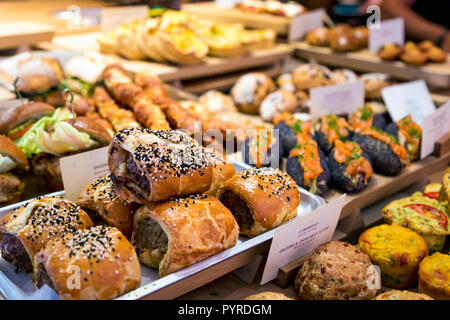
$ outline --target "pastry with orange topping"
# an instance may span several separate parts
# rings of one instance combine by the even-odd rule
[[[409,156],[410,161],[417,160],[420,156],[420,150],[422,135],[422,130],[420,126],[414,121],[410,115],[400,120],[395,123],[391,123],[385,127],[385,131],[391,134],[398,139],[401,145],[404,146]]]
[[[277,131],[271,130],[262,125],[260,125],[253,129],[251,133],[242,146],[242,151],[244,162],[257,168],[264,167],[272,167],[277,168],[281,165],[282,149],[280,143],[279,136]]]
[[[282,150],[282,154],[284,157],[288,157],[290,151],[294,148],[297,143],[297,137],[308,138],[311,136],[311,123],[308,121],[304,121],[295,117],[293,113],[283,112],[280,114],[276,115],[273,121],[275,125],[274,129],[278,130],[279,137]]]
[[[336,115],[330,113],[330,114],[321,117],[318,123],[315,128],[314,133],[314,138],[320,147],[325,153],[327,156],[330,152],[334,145],[337,140],[348,139],[352,128],[346,120],[345,118],[336,116]]]

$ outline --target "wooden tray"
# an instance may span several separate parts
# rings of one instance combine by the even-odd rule
[[[36,44],[43,41],[50,41],[55,33],[55,28],[51,25],[35,21],[17,21],[15,22],[8,22],[0,23],[0,50],[12,48],[19,47],[23,45],[29,45]]]
[[[247,27],[260,29],[269,28],[274,30],[280,35],[288,35],[292,18],[265,13],[257,13],[245,12],[236,8],[221,8],[216,6],[214,2],[203,2],[205,3],[186,4],[182,6],[182,10],[196,15],[201,18],[230,23],[240,23]]]
[[[277,44],[273,48],[253,51],[250,53],[239,57],[227,58],[205,57],[203,63],[195,65],[183,66],[136,60],[128,60],[117,55],[106,55],[98,53],[98,46],[96,40],[100,33],[96,32],[59,36],[54,37],[51,43],[40,43],[38,47],[47,50],[65,50],[80,51],[92,56],[107,63],[120,62],[129,72],[137,72],[150,71],[158,75],[163,81],[168,82],[205,78],[206,77],[222,75],[244,70],[249,70],[260,67],[267,67],[280,65],[285,59],[291,56],[293,49],[288,44]]]
[[[376,55],[368,50],[362,50],[351,53],[338,53],[329,48],[312,46],[304,42],[297,42],[292,44],[292,47],[295,48],[295,55],[303,59],[314,60],[318,63],[338,67],[349,68],[356,71],[365,72],[380,72],[388,74],[395,78],[403,80],[408,80],[423,79],[431,86],[437,88],[450,88],[450,54],[446,63],[429,63],[422,67],[416,67],[407,65],[401,61],[389,62],[383,61]]]

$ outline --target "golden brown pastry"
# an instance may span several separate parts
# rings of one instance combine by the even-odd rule
[[[382,89],[390,85],[391,85],[392,81],[389,75],[381,73],[368,73],[360,76],[360,80],[363,81],[365,89],[365,100],[382,100],[381,91]]]
[[[297,208],[300,202],[300,194],[297,186],[294,180],[287,174],[277,169],[269,168],[253,168],[237,173],[220,187],[217,193],[217,197],[225,206],[229,208],[235,217],[239,225],[241,234],[253,237],[272,229],[297,216]]]
[[[182,129],[188,132],[191,136],[194,135],[195,130],[199,131],[200,126],[196,127],[196,124],[202,123],[201,118],[181,106],[179,102],[169,98],[166,98],[164,102],[161,104],[161,108],[165,115],[167,120],[174,129]]]
[[[139,262],[132,246],[123,234],[117,228],[102,226],[96,226],[64,234],[62,238],[54,239],[38,252],[35,258],[36,286],[40,289],[45,283],[55,290],[63,300],[101,300],[112,299],[139,287],[141,280],[141,272]],[[75,276],[79,271],[79,279]]]
[[[434,47],[435,47],[434,43],[432,41],[428,40],[425,40],[419,43],[418,44],[419,49],[425,52]]]
[[[86,187],[80,195],[76,203],[87,212],[93,222],[96,224],[106,223],[106,224],[117,228],[128,238],[131,234],[132,224],[134,212],[137,208],[137,205],[133,203],[127,203],[115,195],[114,186],[111,176],[108,175],[98,179]]]
[[[359,47],[361,48],[365,48],[369,45],[368,44],[370,33],[369,29],[365,26],[358,26],[353,28],[353,33],[358,42]]]
[[[445,51],[444,52],[441,48],[435,47],[433,47],[426,51],[426,54],[429,60],[432,62],[438,63],[442,63],[446,61],[447,59],[447,55]]]
[[[209,90],[203,94],[199,97],[198,102],[205,106],[208,111],[216,114],[224,112],[236,112],[238,111],[231,97],[219,91],[215,90]]]
[[[133,201],[143,204],[151,202],[164,200],[173,197],[205,192],[210,188],[212,179],[212,166],[208,158],[207,151],[186,133],[181,131],[155,131],[142,128],[124,129],[114,136],[111,142],[108,154],[108,165],[114,181],[117,185],[119,197],[129,202]]]
[[[207,154],[212,165],[212,181],[209,190],[204,193],[215,196],[218,189],[221,186],[235,174],[235,169],[233,164],[227,160],[222,158],[221,156],[213,152],[207,151]]]
[[[156,75],[146,72],[142,73],[135,74],[134,80],[137,85],[143,88],[146,94],[152,99],[153,103],[159,105],[163,103],[168,96],[163,84],[160,79]]]
[[[379,50],[378,54],[380,58],[386,61],[392,61],[398,58],[401,54],[403,50],[398,44],[394,43],[390,43],[385,45]]]
[[[149,58],[156,61],[161,62],[165,61],[164,57],[157,51],[155,34],[158,28],[159,23],[161,18],[150,18],[141,21],[137,29],[136,41],[138,45],[140,50]]]
[[[283,112],[287,112],[294,113],[297,109],[298,105],[297,98],[295,94],[289,91],[281,90],[276,90],[268,95],[261,103],[259,108],[259,112],[262,119],[267,122],[272,122],[275,116]]]
[[[103,72],[103,76],[107,89],[118,102],[129,107],[133,110],[137,120],[147,128],[155,130],[169,130],[170,126],[167,121],[164,114],[158,106],[154,104],[152,100],[140,86],[136,85],[126,71],[119,64],[113,64],[106,67]]]
[[[331,35],[330,36],[330,46],[333,50],[341,52],[355,51],[359,49],[359,41],[351,31],[349,32],[344,32]]]
[[[245,300],[296,300],[286,296],[285,294],[274,292],[264,292],[253,295],[251,295],[245,298]]]
[[[420,66],[424,65],[427,61],[428,58],[427,55],[418,49],[412,49],[406,50],[406,46],[404,52],[400,55],[400,59],[404,62],[408,64],[416,66]]]
[[[315,46],[328,46],[329,44],[329,31],[327,27],[318,27],[308,32],[306,36],[306,40],[308,44]]]
[[[31,201],[24,205],[12,211],[0,219],[1,244],[0,245],[3,259],[13,264],[17,270],[22,270],[26,272],[32,272],[33,268],[32,262],[35,254],[49,241],[55,238],[59,238],[64,232],[73,232],[80,229],[92,226],[92,222],[88,215],[78,206],[68,200],[58,197],[43,197]]]
[[[348,243],[337,241],[331,241],[316,248],[307,261],[303,264],[295,278],[294,288],[299,298],[303,300],[368,300],[375,297],[379,288],[379,276],[367,255],[363,253],[356,247]]]
[[[96,87],[94,93],[93,97],[97,110],[102,117],[110,122],[114,130],[117,132],[123,129],[137,127],[142,127],[137,121],[132,111],[124,109],[119,107],[112,97],[111,97],[104,87]]]
[[[139,46],[137,34],[138,34],[138,29],[140,25],[140,20],[134,20],[129,23],[121,25],[115,29],[115,51],[124,57],[128,59],[141,60],[145,59],[145,55]]]
[[[259,109],[260,104],[265,97],[271,92],[275,90],[275,84],[266,74],[257,72],[258,73],[249,73],[244,75],[239,78],[231,90],[231,96],[241,112],[253,114],[257,114]]]
[[[435,299],[444,300],[450,300],[450,254],[434,253],[433,255],[426,257],[421,262],[419,266],[419,292],[427,294]]]
[[[434,299],[427,295],[422,293],[418,293],[405,290],[391,290],[380,294],[376,296],[373,300],[434,300]]]
[[[197,194],[160,203],[151,204],[141,208],[137,211],[134,219],[132,241],[141,262],[151,267],[160,269],[158,274],[162,277],[218,253],[235,245],[238,238],[239,228],[231,212],[221,203],[215,197]]]
[[[312,88],[333,84],[332,78],[333,76],[331,71],[326,67],[321,65],[315,64],[303,64],[293,70],[292,74],[293,82],[297,90],[308,90]]]

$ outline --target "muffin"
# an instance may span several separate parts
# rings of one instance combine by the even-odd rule
[[[419,234],[427,243],[430,253],[441,251],[444,245],[446,237],[449,233],[448,217],[447,208],[441,204],[438,200],[431,198],[420,193],[416,193],[411,196],[393,201],[382,209],[382,214],[385,220],[389,224],[393,224],[409,228]],[[429,186],[427,190],[431,187]]]
[[[293,300],[295,299],[290,298],[285,295],[281,293],[271,292],[264,292],[257,294],[246,297],[245,300]]]
[[[308,260],[303,264],[295,278],[294,288],[299,298],[305,300],[358,300],[371,299],[375,297],[377,293],[379,280],[379,276],[367,255],[363,253],[356,247],[348,243],[337,241],[331,241],[316,248]]]
[[[403,290],[392,290],[380,294],[376,296],[373,300],[434,300],[434,299],[427,295],[422,293],[417,293],[409,291]]]
[[[420,264],[419,269],[419,292],[427,294],[435,299],[450,300],[450,255],[446,254],[436,253],[431,256],[426,257]]]
[[[258,72],[256,73],[249,73],[241,76],[231,90],[231,96],[236,104],[236,105],[241,112],[252,114],[258,114],[260,104],[267,95],[275,90],[275,84],[268,76],[263,73]]]
[[[428,253],[428,247],[424,239],[417,233],[409,229],[396,225],[388,225],[384,224],[369,229],[362,233],[359,239],[359,244],[362,251],[370,256],[371,261],[380,267],[382,283],[384,286],[399,289],[407,288],[413,286],[417,283],[417,277],[419,264]]]
[[[379,57],[383,60],[388,61],[392,61],[398,58],[402,52],[402,47],[395,43],[388,43],[381,48],[378,53]]]
[[[328,28],[322,26],[314,29],[308,32],[306,36],[306,42],[311,45],[316,46],[328,46],[329,44],[329,32]]]
[[[445,203],[446,202],[448,210],[450,211],[450,171],[448,171],[448,172],[444,174],[442,186],[439,195],[439,201],[443,203]]]
[[[312,88],[324,86],[333,84],[332,77],[332,72],[326,67],[321,65],[315,64],[303,64],[293,70],[292,75],[292,79],[295,86],[298,90],[308,90]]]

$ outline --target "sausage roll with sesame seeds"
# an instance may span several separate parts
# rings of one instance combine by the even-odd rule
[[[116,227],[94,226],[71,233],[66,233],[60,238],[52,240],[35,255],[35,284],[38,289],[46,284],[55,290],[63,300],[103,300],[115,298],[139,287],[141,282],[141,272],[139,262],[135,251],[130,243],[126,238]]]
[[[52,239],[60,237],[63,232],[73,232],[79,229],[85,228],[93,225],[93,224],[87,213],[78,206],[68,200],[58,197],[42,197],[31,201],[24,205],[12,211],[0,219],[0,248],[3,259],[13,264],[18,271],[33,272],[32,260],[36,252]]]
[[[204,193],[210,195],[215,195],[219,187],[234,175],[236,171],[233,164],[214,152],[207,152],[210,161],[212,166],[212,182],[209,190]]]
[[[215,197],[202,194],[197,194],[143,207],[138,210],[134,218],[133,232],[131,241],[135,248],[140,261],[144,264],[153,268],[158,268],[161,277],[174,272],[220,252],[235,245],[239,235],[239,227],[231,212]]]
[[[268,168],[252,168],[236,174],[222,185],[217,192],[217,197],[225,206],[231,210],[239,225],[241,234],[253,237],[272,229],[297,216],[297,208],[300,203],[300,194],[296,182],[287,174],[278,169]]]
[[[117,228],[127,237],[131,236],[132,223],[133,219],[133,215],[137,207],[137,203],[129,203],[116,196],[114,189],[114,185],[110,175],[107,175],[97,180],[86,187],[80,195],[77,201],[77,204],[86,211],[94,223],[95,224],[106,224]]]
[[[108,163],[114,182],[117,186],[117,195],[128,202],[135,202],[143,204],[165,200],[173,197],[205,192],[210,188],[212,181],[212,165],[206,149],[201,146],[185,132],[179,131],[158,131],[141,128],[124,129],[114,136],[109,148]]]

